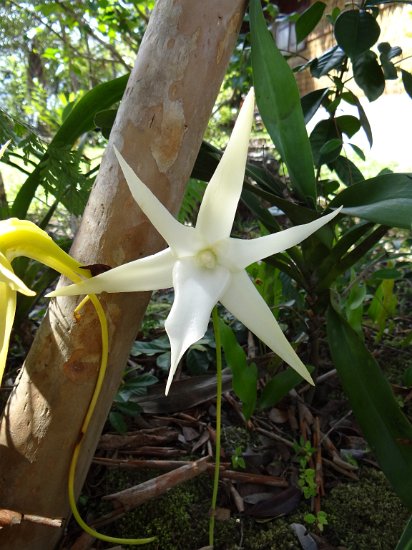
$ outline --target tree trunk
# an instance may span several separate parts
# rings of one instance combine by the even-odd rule
[[[177,211],[231,54],[244,13],[244,0],[158,0],[154,9],[122,102],[99,173],[71,251],[72,255],[85,264],[102,263],[114,266],[157,252],[164,247],[164,242],[135,204],[124,181],[112,148],[114,143],[142,179],[172,212]],[[86,305],[79,322],[72,316],[76,299],[60,298],[52,302],[5,409],[0,432],[0,507],[47,517],[67,517],[69,513],[67,494],[67,474],[73,448],[94,387],[101,350],[99,325],[92,306]],[[109,322],[111,343],[108,372],[97,408],[87,434],[78,468],[78,490],[84,481],[100,434],[124,370],[131,344],[136,335],[150,297],[148,293],[103,295],[102,300]],[[0,548],[15,549],[45,550],[55,547],[62,533],[60,529],[23,522],[19,525],[0,530]]]

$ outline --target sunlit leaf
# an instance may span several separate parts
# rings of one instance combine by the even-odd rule
[[[411,229],[412,225],[412,174],[392,173],[378,176],[355,184],[342,191],[330,204],[331,209],[341,205],[345,206],[341,212],[349,215],[356,216],[377,223],[390,226]]]
[[[293,187],[302,199],[311,204],[316,204],[316,184],[314,175],[312,154],[305,126],[297,85],[292,71],[276,46],[273,38],[266,27],[266,23],[259,0],[250,0],[250,15],[252,54],[252,64],[257,105],[266,127],[272,139],[287,167]]]

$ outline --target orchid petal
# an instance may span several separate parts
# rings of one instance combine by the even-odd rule
[[[248,94],[240,111],[228,144],[212,178],[207,186],[199,211],[196,226],[196,230],[206,237],[210,243],[229,237],[233,223],[243,185],[249,140],[253,120],[254,106],[254,92],[252,88]]]
[[[36,292],[34,292],[27,287],[20,278],[16,276],[8,259],[0,252],[0,282],[5,283],[14,291],[17,291],[27,296],[34,296]]]
[[[299,358],[286,338],[269,308],[264,300],[244,270],[233,275],[230,284],[221,299],[221,303],[250,330],[263,342],[269,347],[301,376],[313,385],[313,381],[305,366]]]
[[[47,297],[65,296],[89,294],[98,294],[102,292],[122,292],[145,291],[162,289],[172,287],[173,283],[172,276],[172,270],[176,259],[170,247],[154,255],[124,264],[80,283],[59,288],[47,295]]]
[[[10,336],[14,319],[16,306],[16,292],[6,283],[0,282],[0,313],[1,311],[0,320],[0,385],[2,380],[5,368],[9,344]]]
[[[48,234],[33,223],[27,220],[21,220],[14,218],[0,221],[0,237],[1,247],[6,257],[10,261],[19,256],[25,256],[40,262],[69,277],[73,277],[73,272],[78,275],[81,275],[80,263],[74,259],[57,245]]]
[[[292,227],[280,232],[249,240],[237,239],[231,238],[223,241],[218,245],[219,257],[223,258],[224,265],[240,270],[257,261],[277,253],[282,252],[287,249],[298,244],[325,225],[338,214],[341,208],[339,208],[331,213],[321,217],[309,223]]]
[[[173,377],[179,362],[184,353],[193,343],[202,338],[207,329],[212,309],[224,292],[230,280],[230,273],[224,268],[217,266],[213,269],[209,269],[198,266],[194,258],[188,258],[177,261],[173,270],[173,284],[175,291],[173,306],[165,323],[165,327],[171,343],[171,365],[166,387],[166,396],[169,390]]]
[[[193,251],[194,239],[195,239],[194,228],[185,226],[178,222],[145,184],[140,179],[124,159],[118,150],[114,148],[118,160],[132,195],[138,205],[170,247],[184,254]]]

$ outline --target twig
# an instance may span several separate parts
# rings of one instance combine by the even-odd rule
[[[358,480],[358,476],[352,471],[340,466],[336,463],[335,462],[325,458],[323,458],[323,463],[328,466],[334,469],[338,472],[354,480]]]
[[[165,470],[171,470],[191,465],[194,462],[186,461],[147,460],[115,459],[100,457],[95,457],[92,461],[98,464],[109,466],[127,468],[133,468]],[[221,463],[220,477],[223,478],[245,483],[253,483],[279,487],[287,487],[288,483],[285,479],[278,477],[266,475],[243,472],[228,469],[230,463]],[[214,471],[214,464],[209,461],[206,465],[205,471],[209,474]]]
[[[255,431],[256,431],[269,438],[279,442],[283,443],[288,446],[288,447],[293,448],[294,443],[277,434],[272,431],[267,430],[258,426],[255,426]],[[257,422],[261,423],[262,422],[257,420],[259,419],[255,419],[255,422]]]
[[[191,479],[197,476],[206,470],[209,457],[205,457],[197,461],[192,462],[141,484],[113,494],[104,496],[102,499],[112,501],[116,507],[124,512],[132,509],[152,498],[162,495],[171,488],[183,482]]]
[[[53,527],[61,527],[64,519],[50,518],[36,515],[28,514],[24,514],[12,510],[4,509],[0,509],[0,529],[7,526],[11,526],[20,524],[24,521],[28,521],[32,523],[36,523]]]

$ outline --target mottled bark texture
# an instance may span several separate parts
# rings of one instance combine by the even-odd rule
[[[235,42],[244,12],[245,0],[158,0],[152,15],[124,96],[103,162],[71,251],[72,255],[86,264],[101,263],[113,266],[157,252],[164,247],[164,242],[135,204],[123,179],[112,149],[114,143],[139,175],[172,212],[177,212]],[[0,507],[47,517],[67,517],[69,513],[66,484],[69,461],[95,382],[101,349],[99,324],[92,307],[86,306],[79,321],[74,320],[73,311],[76,300],[59,298],[53,301],[27,358],[23,370],[7,404],[1,425],[0,442]],[[123,373],[131,344],[138,330],[149,299],[148,293],[104,295],[102,299],[109,320],[111,345],[108,372],[99,404],[89,430],[78,469],[78,490],[84,481],[95,447]],[[62,530],[42,525],[22,524],[0,530],[0,548],[45,550],[56,547]]]

